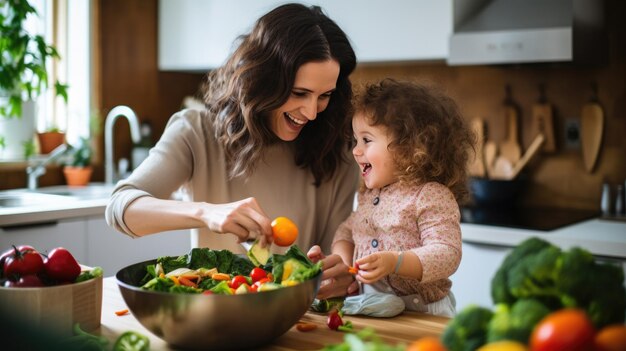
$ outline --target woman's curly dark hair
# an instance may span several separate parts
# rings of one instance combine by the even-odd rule
[[[313,121],[309,122],[294,141],[295,163],[302,168],[309,168],[314,176],[316,185],[331,177],[341,162],[346,162],[344,155],[348,147],[350,127],[352,87],[349,77],[356,65],[356,56],[345,33],[316,6],[309,7],[299,4],[286,4],[276,8],[260,18],[249,33],[240,37],[238,46],[223,66],[209,73],[204,88],[204,99],[218,139],[224,147],[231,177],[249,175],[262,156],[264,148],[278,140],[270,128],[268,118],[271,112],[284,104],[290,96],[298,69],[305,63],[335,60],[341,67],[335,90],[326,109]]]
[[[386,127],[393,140],[388,146],[398,170],[399,181],[418,184],[434,181],[447,186],[453,193],[458,202],[465,200],[468,195],[467,182],[467,166],[471,151],[475,145],[475,135],[462,117],[454,100],[433,86],[428,86],[408,81],[399,81],[392,79],[384,79],[378,83],[367,85],[363,93],[355,98],[355,111],[365,115],[370,125],[380,125]]]

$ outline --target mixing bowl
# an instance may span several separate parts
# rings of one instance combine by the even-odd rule
[[[179,294],[142,290],[139,283],[146,274],[146,266],[155,264],[157,260],[150,260],[131,265],[120,270],[115,276],[122,295],[131,312],[144,327],[176,348],[214,350],[248,349],[265,345],[286,332],[303,316],[311,305],[318,290],[321,279],[321,273],[310,279],[297,285],[264,292],[239,295],[227,295]]]

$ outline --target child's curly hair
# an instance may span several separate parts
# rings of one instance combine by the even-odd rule
[[[388,147],[392,153],[397,169],[399,181],[421,184],[433,181],[447,186],[453,193],[458,203],[464,200],[468,197],[467,180],[467,166],[471,151],[475,144],[475,136],[461,115],[454,100],[436,88],[408,81],[399,81],[388,78],[377,83],[367,85],[364,91],[355,98],[355,112],[361,112],[368,118],[371,126],[381,125],[387,128],[393,140]]]

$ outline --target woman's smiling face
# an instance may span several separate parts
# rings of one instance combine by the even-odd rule
[[[340,68],[338,63],[334,59],[321,62],[311,62],[303,64],[297,71],[293,87],[290,96],[282,106],[272,112],[270,116],[270,128],[279,139],[286,141],[292,141],[298,136],[300,132],[309,121],[315,120],[317,114],[325,110],[328,105],[332,92],[335,90]]]
[[[354,116],[352,122],[353,131],[356,144],[353,150],[353,155],[360,168],[363,179],[368,189],[381,188],[398,181],[395,171],[396,167],[388,147],[392,140],[384,126],[374,126],[370,125],[367,117],[361,112],[357,112]]]

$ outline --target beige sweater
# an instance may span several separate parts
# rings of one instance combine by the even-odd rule
[[[200,201],[212,203],[227,203],[254,196],[270,219],[280,216],[286,216],[293,220],[299,228],[299,236],[296,243],[306,252],[312,245],[320,245],[325,253],[329,253],[335,231],[341,222],[350,214],[358,181],[358,168],[347,153],[346,161],[340,166],[332,179],[317,187],[313,185],[314,179],[310,171],[295,166],[291,144],[282,142],[269,147],[254,172],[247,180],[242,178],[228,179],[223,150],[216,140],[210,123],[205,111],[186,110],[173,114],[158,144],[151,150],[148,158],[126,179],[118,183],[106,210],[106,222],[116,229],[131,236],[135,236],[125,224],[123,218],[126,207],[137,198],[145,196],[167,199],[180,188],[186,201]],[[234,235],[214,234],[206,228],[192,229],[192,246],[207,247],[242,252]],[[281,251],[274,245],[272,249],[276,252]]]

